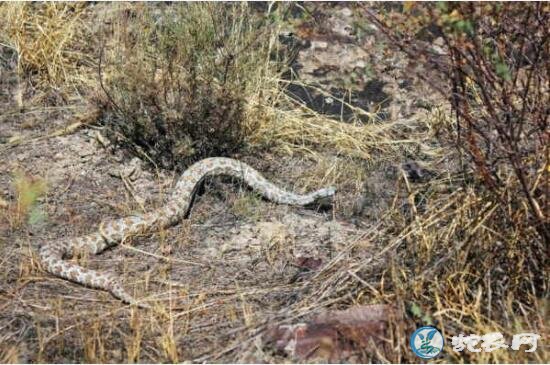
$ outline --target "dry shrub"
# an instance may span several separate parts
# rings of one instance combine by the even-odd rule
[[[466,169],[474,172],[478,181],[500,206],[502,223],[518,228],[535,229],[547,242],[550,238],[550,227],[545,215],[548,192],[548,149],[549,141],[548,118],[550,98],[548,92],[549,77],[547,63],[549,56],[547,24],[550,20],[550,7],[541,3],[531,3],[527,6],[516,4],[465,4],[411,5],[402,13],[394,12],[382,19],[367,10],[370,20],[375,22],[394,44],[415,59],[412,68],[437,91],[448,98],[456,115],[455,127],[443,130],[444,143],[454,146],[467,155]],[[432,38],[440,35],[443,42],[439,50],[419,39],[419,35],[428,32]]]
[[[196,160],[210,156],[228,156],[242,149],[246,145],[248,132],[254,129],[254,113],[248,114],[247,102],[269,94],[269,89],[261,91],[257,85],[267,86],[264,79],[274,71],[275,62],[270,61],[270,48],[273,44],[273,35],[270,27],[244,4],[163,4],[122,6],[113,21],[111,41],[105,47],[101,70],[103,92],[97,102],[103,112],[103,122],[108,128],[110,139],[158,167],[181,170]]]
[[[499,216],[500,205],[487,194],[479,193],[472,187],[463,187],[461,178],[439,179],[424,186],[411,186],[404,175],[397,183],[408,197],[410,209],[390,209],[377,225],[368,231],[357,241],[348,243],[347,247],[324,266],[308,283],[309,291],[288,311],[311,307],[313,302],[320,307],[332,302],[346,303],[345,307],[356,304],[389,303],[404,314],[405,321],[392,321],[387,340],[392,351],[383,354],[373,352],[362,355],[361,362],[390,362],[397,363],[416,362],[418,358],[411,351],[408,342],[413,331],[422,325],[433,325],[441,330],[446,339],[446,350],[441,356],[444,362],[502,363],[519,362],[545,362],[544,338],[548,335],[545,319],[548,282],[546,248],[534,230],[526,231],[503,228]],[[520,351],[504,350],[482,353],[452,352],[451,336],[476,334],[483,335],[491,332],[502,332],[508,345],[513,335],[524,332],[535,333],[542,335],[536,352],[528,354],[523,352],[528,347],[521,347]]]
[[[370,266],[372,258],[359,264],[356,273],[373,284],[370,290],[379,300],[389,300],[411,310],[410,317],[419,324],[436,324],[446,336],[504,332],[508,343],[513,334],[523,332],[546,333],[544,299],[548,294],[548,153],[548,26],[549,18],[548,5],[540,3],[518,4],[453,3],[449,4],[409,4],[392,10],[381,7],[378,13],[365,8],[364,15],[384,33],[392,44],[411,57],[410,68],[450,102],[457,119],[439,122],[440,143],[448,148],[448,158],[460,161],[461,171],[417,189],[410,186],[404,174],[402,182],[412,208],[407,212],[389,212],[388,228],[371,235],[370,239],[384,245],[385,267]],[[540,353],[529,354],[507,350],[483,354],[459,353],[454,361],[466,357],[475,362],[502,362],[531,360],[543,362],[546,355],[539,342]],[[427,42],[438,38],[444,41],[437,46]],[[403,354],[407,351],[406,344],[401,342]]]
[[[400,233],[402,240],[392,269],[382,275],[381,281],[389,283],[387,289],[398,291],[403,307],[408,308],[417,324],[436,324],[449,336],[490,333],[495,331],[502,332],[509,341],[514,334],[524,332],[544,333],[545,325],[540,316],[544,311],[542,297],[548,286],[545,274],[545,248],[535,232],[512,229],[503,230],[499,203],[492,200],[489,195],[481,194],[472,189],[463,189],[457,184],[449,184],[455,191],[432,193],[424,213],[411,213],[409,217],[401,217],[405,221],[412,221]],[[473,355],[470,361],[483,362],[506,362],[520,359],[526,354],[503,351],[485,355],[485,359],[478,358],[478,354],[456,353],[458,357]],[[415,307],[422,309],[415,313]]]

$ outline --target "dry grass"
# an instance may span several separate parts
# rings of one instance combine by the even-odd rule
[[[89,76],[90,66],[94,64],[93,44],[81,41],[88,38],[90,30],[85,22],[87,7],[84,3],[56,3],[42,4],[20,3],[5,3],[0,6],[0,11],[3,21],[0,27],[0,41],[5,47],[12,48],[17,54],[17,73],[21,79],[28,79],[32,74],[34,87],[44,90],[52,90],[62,93],[61,97],[67,100]],[[88,75],[81,73],[88,69]]]
[[[261,334],[270,325],[300,321],[325,308],[342,308],[357,304],[386,303],[394,305],[406,319],[392,324],[388,339],[393,352],[359,354],[359,361],[418,362],[408,348],[408,337],[417,325],[431,323],[441,329],[447,338],[457,334],[501,332],[508,338],[517,332],[535,332],[544,336],[535,354],[507,351],[478,354],[445,352],[442,361],[469,362],[548,362],[548,353],[542,346],[548,339],[547,319],[548,265],[535,258],[546,257],[547,249],[532,229],[502,228],[498,222],[513,209],[496,204],[476,183],[472,176],[448,169],[442,162],[456,159],[455,150],[440,144],[435,135],[452,124],[446,109],[432,113],[423,120],[384,122],[359,109],[371,119],[365,125],[343,123],[296,105],[278,88],[284,81],[270,71],[267,59],[262,70],[249,70],[243,124],[247,142],[257,151],[267,150],[274,160],[296,155],[311,166],[305,173],[292,167],[282,169],[299,190],[335,183],[340,192],[333,214],[338,219],[348,219],[351,199],[362,194],[367,176],[420,150],[437,177],[416,185],[401,170],[391,186],[384,187],[395,193],[379,220],[365,223],[361,237],[344,243],[309,279],[291,283],[258,273],[251,275],[231,272],[231,263],[194,256],[190,230],[216,208],[209,206],[198,209],[177,235],[172,229],[156,234],[152,240],[160,242],[158,251],[124,246],[124,262],[112,252],[104,259],[79,258],[87,264],[117,266],[125,275],[125,284],[140,297],[150,292],[155,308],[148,312],[121,305],[105,293],[96,293],[52,278],[40,270],[29,236],[32,226],[25,224],[44,186],[23,175],[16,179],[17,205],[0,205],[0,213],[15,212],[5,231],[10,240],[0,237],[0,267],[7,267],[0,275],[0,362],[47,362],[56,361],[115,362],[248,361],[285,362],[290,361],[262,345]],[[18,53],[17,73],[38,91],[54,88],[78,104],[91,94],[79,94],[80,87],[101,90],[97,80],[97,52],[90,49],[92,23],[100,16],[138,9],[144,5],[123,5],[115,12],[111,6],[92,7],[81,4],[0,4],[0,40]],[[273,268],[284,266],[294,247],[285,225],[263,238],[265,245],[249,249],[257,261]],[[255,196],[239,194],[228,211],[257,221],[260,201]],[[106,195],[103,201],[114,205],[113,211],[124,215],[140,209],[133,200],[112,202]],[[187,283],[172,283],[169,273],[183,267],[196,269]],[[129,76],[112,67],[105,76],[108,83]],[[41,109],[44,100],[28,99],[26,107]],[[146,255],[155,259],[151,267],[144,265]],[[127,268],[134,266],[143,268],[139,275]],[[116,36],[105,41],[116,47]],[[80,222],[84,228],[95,222]],[[217,270],[213,264],[226,266]]]
[[[271,105],[261,105],[263,118],[259,119],[257,128],[253,132],[251,138],[256,144],[275,144],[283,152],[299,152],[314,156],[327,149],[338,155],[345,156],[371,162],[383,160],[382,155],[390,161],[398,155],[420,148],[431,136],[425,124],[410,120],[389,121],[382,124],[375,113],[368,112],[341,101],[346,105],[350,107],[357,115],[368,116],[370,123],[347,123],[322,115],[311,109],[299,104],[283,92],[279,92]],[[289,81],[278,79],[279,85],[286,85]],[[318,90],[327,95],[331,95],[325,91]],[[430,146],[429,151],[435,149]],[[251,105],[255,105],[253,99]]]

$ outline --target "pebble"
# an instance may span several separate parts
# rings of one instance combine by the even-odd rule
[[[324,41],[311,41],[311,48],[312,50],[319,49],[323,50],[328,48],[328,43]]]
[[[353,13],[349,8],[345,8],[341,9],[341,14],[346,17],[350,17],[354,14]]]

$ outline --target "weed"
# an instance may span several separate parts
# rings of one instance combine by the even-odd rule
[[[257,89],[258,82],[273,74],[277,63],[269,60],[273,35],[268,24],[264,24],[264,31],[259,33],[255,30],[263,20],[256,15],[244,4],[175,4],[168,6],[163,5],[135,7],[121,10],[120,17],[115,20],[115,44],[106,44],[101,71],[103,93],[96,101],[103,112],[102,120],[110,132],[110,138],[153,165],[162,168],[182,170],[196,160],[211,156],[229,156],[245,147],[249,131],[254,129],[254,115],[247,115],[246,103],[256,93],[266,93]]]
[[[12,229],[19,227],[23,224],[34,225],[40,224],[44,222],[46,218],[46,214],[38,204],[38,200],[45,194],[47,189],[45,181],[40,178],[34,178],[26,174],[22,171],[18,170],[13,174],[13,184],[16,196],[16,201],[10,206],[8,206],[8,219]]]

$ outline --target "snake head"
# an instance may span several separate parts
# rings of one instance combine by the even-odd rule
[[[331,186],[327,188],[321,189],[314,193],[313,193],[315,197],[313,202],[307,206],[313,207],[317,210],[323,211],[330,210],[332,207],[333,199],[332,199],[336,192],[336,188]]]

